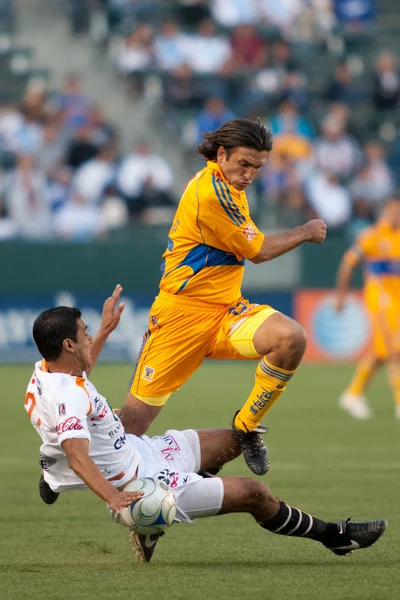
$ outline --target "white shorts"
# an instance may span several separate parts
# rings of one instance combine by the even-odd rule
[[[138,477],[152,477],[160,480],[167,484],[173,491],[177,505],[176,521],[191,523],[196,518],[201,518],[216,515],[221,508],[223,499],[223,483],[219,477],[204,478],[199,475],[201,460],[200,444],[198,435],[195,430],[169,430],[162,436],[157,436],[150,438],[146,436],[137,437],[129,434],[127,436],[140,453],[142,459],[139,464],[138,471]]]

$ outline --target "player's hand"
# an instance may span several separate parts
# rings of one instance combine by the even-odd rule
[[[115,493],[113,496],[108,502],[109,508],[116,513],[117,513],[134,502],[140,500],[143,495],[143,491],[137,492],[121,492],[115,489]]]
[[[115,289],[111,297],[107,298],[103,306],[101,326],[100,328],[108,335],[113,331],[114,331],[118,324],[119,324],[120,318],[125,306],[123,302],[119,303],[120,298],[123,290],[122,286],[118,284]]]
[[[307,237],[307,241],[314,243],[321,243],[325,240],[327,232],[327,227],[322,219],[314,219],[305,224],[303,227],[306,232]]]

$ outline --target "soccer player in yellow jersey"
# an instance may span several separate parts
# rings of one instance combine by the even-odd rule
[[[269,455],[261,436],[268,429],[259,423],[281,395],[296,370],[305,350],[306,336],[299,324],[268,306],[253,304],[240,295],[245,259],[257,264],[278,257],[305,242],[322,243],[326,235],[326,227],[322,220],[315,220],[292,230],[271,235],[261,233],[251,219],[245,191],[265,163],[272,148],[272,135],[260,122],[238,119],[227,122],[214,132],[206,134],[197,151],[207,162],[207,166],[190,181],[183,194],[172,225],[163,261],[160,291],[150,311],[149,324],[130,386],[130,391],[119,415],[128,433],[143,434],[171,395],[198,369],[204,358],[258,360],[254,386],[246,402],[233,418],[233,427],[247,463],[253,472],[260,475],[266,473],[269,467]]]
[[[390,199],[385,207],[381,217],[376,224],[363,232],[357,240],[354,246],[345,253],[338,272],[336,309],[341,312],[345,304],[347,291],[353,271],[357,264],[363,261],[365,266],[365,284],[364,293],[365,303],[369,313],[373,335],[373,342],[371,350],[359,363],[352,380],[340,399],[340,405],[354,417],[360,419],[368,419],[371,413],[364,396],[364,391],[377,369],[383,362],[387,362],[389,379],[395,401],[395,416],[400,420],[400,196]]]

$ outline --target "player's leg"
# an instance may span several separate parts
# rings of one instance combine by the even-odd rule
[[[266,432],[267,428],[260,426],[260,422],[282,394],[297,368],[305,351],[306,343],[306,336],[302,327],[293,320],[269,307],[251,306],[244,300],[229,310],[225,321],[222,325],[215,344],[209,356],[213,358],[261,359],[256,369],[255,384],[246,402],[234,417],[233,426],[237,433],[245,459],[250,469],[257,475],[265,474],[269,468],[269,455],[260,434]],[[244,311],[240,309],[239,304],[243,305]]]
[[[255,384],[247,401],[235,418],[235,426],[239,429],[245,431],[251,431],[257,427],[266,414],[280,397],[286,388],[297,368],[303,356],[306,346],[306,335],[303,328],[296,322],[290,318],[277,312],[268,315],[255,331],[252,337],[254,348],[258,355],[263,357],[259,363],[256,370]]]
[[[172,392],[177,390],[193,373],[201,364],[208,344],[212,329],[209,322],[215,318],[212,313],[198,315],[189,307],[177,308],[157,299],[151,310],[149,321],[149,327],[144,336],[142,345],[132,379],[129,386],[129,392],[121,409],[119,416],[127,433],[138,435],[144,434],[170,396]]]
[[[239,442],[235,439],[233,430],[225,429],[206,429],[202,430],[196,430],[199,439],[200,451],[200,472],[210,472],[217,471],[223,467],[223,465],[232,460],[241,454],[241,447]]]
[[[382,520],[359,523],[352,523],[348,521],[328,522],[315,517],[310,514],[279,500],[264,483],[248,478],[225,477],[221,478],[204,479],[193,483],[177,496],[178,513],[181,521],[189,521],[197,518],[234,513],[248,513],[253,516],[259,525],[272,533],[293,537],[301,537],[311,539],[321,543],[338,555],[345,555],[353,550],[370,546],[378,540],[386,529],[386,521]]]
[[[371,417],[371,412],[366,400],[364,394],[373,377],[383,362],[380,358],[376,356],[375,352],[371,351],[359,361],[354,374],[348,386],[340,397],[339,402],[340,406],[349,412],[354,418],[361,419],[367,419]]]
[[[391,298],[391,302],[390,306],[381,317],[381,325],[382,331],[385,341],[387,361],[388,381],[391,388],[393,397],[395,404],[395,418],[400,419],[400,306],[396,299]]]

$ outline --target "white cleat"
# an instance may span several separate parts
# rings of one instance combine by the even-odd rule
[[[349,393],[345,393],[340,396],[339,405],[350,414],[354,418],[361,420],[365,420],[371,418],[372,414],[370,409],[366,401],[365,397],[361,396],[357,396]]]
[[[400,420],[400,405],[396,405],[395,410],[395,418],[398,420]]]

